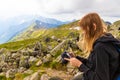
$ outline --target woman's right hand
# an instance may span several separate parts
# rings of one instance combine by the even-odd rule
[[[68,61],[69,61],[71,65],[77,67],[81,67],[79,66],[83,63],[80,61],[76,58],[69,58],[71,59],[67,58],[63,58]]]

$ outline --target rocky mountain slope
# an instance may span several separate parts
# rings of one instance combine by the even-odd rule
[[[66,51],[75,53],[75,55],[79,55],[84,57],[85,55],[78,46],[77,43],[78,39],[80,39],[79,35],[81,33],[78,26],[78,21],[76,21],[69,24],[65,24],[61,26],[55,28],[47,29],[42,33],[40,32],[44,30],[40,29],[35,30],[33,26],[31,26],[31,28],[27,30],[13,40],[16,42],[11,42],[0,45],[0,80],[70,80],[73,76],[74,74],[78,72],[78,70],[70,65],[70,64],[65,65],[61,64],[61,58],[60,54]],[[119,38],[119,29],[120,21],[114,23],[108,27],[108,31],[115,35],[115,36]],[[114,34],[115,31],[118,31],[118,33]],[[31,33],[29,32],[30,30],[34,32]],[[24,40],[25,36],[26,37],[28,38]],[[17,41],[20,39],[21,39],[21,41]],[[29,37],[27,37],[29,35],[31,36]],[[33,36],[30,35],[35,35]]]
[[[20,41],[12,42],[7,43],[0,45],[0,65],[1,63],[0,70],[0,79],[5,80],[7,79],[12,80],[45,80],[46,77],[47,78],[57,78],[57,76],[60,78],[64,78],[65,80],[69,80],[72,76],[71,72],[73,71],[73,75],[75,73],[74,70],[74,68],[66,68],[71,66],[70,65],[66,66],[63,66],[61,63],[61,58],[60,54],[64,52],[65,51],[73,51],[77,54],[81,52],[76,44],[76,42],[79,36],[79,30],[78,26],[77,21],[69,24],[65,24],[56,28],[53,28],[45,30],[46,31],[41,34],[43,35],[35,35],[33,36],[37,36],[32,39],[28,39]],[[33,35],[37,31],[39,32],[44,31],[40,29],[35,30],[34,28],[34,26],[31,26],[33,27],[25,31],[26,34]],[[30,34],[29,31],[34,29],[35,31],[33,31],[34,33]],[[23,33],[21,35],[26,37],[27,36]],[[54,72],[54,71],[58,74],[51,73],[49,72]],[[22,40],[24,38],[23,36]],[[58,75],[61,74],[61,76]],[[49,79],[46,79],[47,80]]]

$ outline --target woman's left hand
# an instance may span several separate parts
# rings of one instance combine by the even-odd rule
[[[80,61],[76,58],[69,58],[71,59],[67,58],[63,58],[68,61],[69,61],[71,65],[77,67],[81,67],[79,66],[83,63]]]

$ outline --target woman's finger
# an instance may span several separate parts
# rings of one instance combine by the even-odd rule
[[[70,59],[68,58],[64,58],[65,60],[70,61]]]

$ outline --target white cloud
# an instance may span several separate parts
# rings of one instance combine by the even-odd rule
[[[106,19],[110,19],[110,17],[119,19],[120,17],[120,6],[119,8],[120,1],[118,0],[0,0],[0,17],[4,19],[5,18],[21,15],[39,15],[47,17],[51,17],[56,18],[62,20],[66,20],[77,19],[81,18],[81,16],[87,13],[92,12],[98,12],[102,17],[106,17]]]
[[[38,12],[38,7],[39,7],[37,3],[38,2],[36,2],[33,0],[0,0],[0,17],[4,18],[16,16],[24,14],[35,14],[36,12],[37,10]]]

